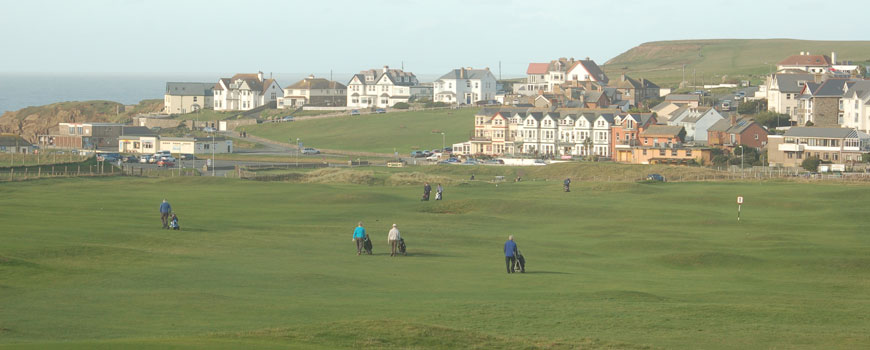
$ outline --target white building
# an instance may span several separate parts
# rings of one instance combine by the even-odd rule
[[[857,81],[851,85],[843,96],[841,100],[843,115],[843,120],[841,127],[856,129],[865,133],[870,133],[870,81]]]
[[[214,93],[213,91],[215,84],[209,83],[181,82],[167,82],[164,100],[164,113],[173,114],[181,114],[195,112],[205,108],[212,108],[214,104],[213,101]]]
[[[375,107],[384,108],[391,107],[399,102],[408,103],[412,93],[411,88],[420,84],[414,74],[400,69],[390,69],[387,65],[380,70],[374,69],[363,71],[353,76],[347,86],[347,106],[351,108],[366,108]]]
[[[434,97],[433,101],[455,104],[463,104],[470,105],[480,101],[489,101],[495,99],[496,91],[496,79],[489,69],[474,69],[470,68],[457,68],[442,76],[434,82]]]
[[[667,124],[673,126],[682,126],[686,132],[686,141],[697,141],[702,143],[706,143],[708,134],[708,129],[714,124],[720,120],[725,119],[717,110],[711,107],[691,107],[683,109],[681,113],[672,115],[672,118],[668,120]]]
[[[800,94],[807,82],[814,82],[816,77],[812,74],[800,73],[794,74],[779,73],[769,76],[760,91],[764,91],[768,104],[768,111],[790,115],[793,121],[797,121]]]
[[[219,153],[233,153],[233,141],[222,137],[216,137],[213,139],[210,137],[170,137],[148,136],[121,136],[119,139],[118,152],[126,153],[152,154],[163,151],[168,151],[173,154],[196,154]]]
[[[231,78],[221,78],[218,83],[214,85],[214,109],[218,111],[249,110],[263,106],[267,106],[272,103],[276,103],[279,95],[283,95],[283,91],[274,79],[264,79],[262,71],[255,74],[237,74]]]

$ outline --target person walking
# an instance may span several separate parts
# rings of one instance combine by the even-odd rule
[[[161,216],[162,226],[163,229],[169,229],[168,221],[169,215],[171,211],[171,206],[166,199],[163,199],[163,200],[159,208]]]
[[[442,200],[443,190],[443,188],[441,184],[440,183],[437,185],[436,192],[436,200]]]
[[[430,196],[431,188],[431,187],[427,181],[424,186],[424,193],[422,199],[424,201],[428,201]]]
[[[505,260],[506,267],[509,274],[515,272],[515,268],[516,258],[518,254],[518,249],[516,244],[514,241],[514,236],[510,235],[504,246]]]
[[[356,244],[358,255],[361,255],[363,248],[364,244],[364,240],[366,236],[366,232],[363,226],[363,222],[360,221],[355,229],[353,233],[353,239]]]
[[[398,243],[401,238],[400,233],[397,227],[397,224],[393,224],[391,229],[388,233],[388,242],[391,248],[391,252],[390,257],[398,255],[397,251],[397,247]]]

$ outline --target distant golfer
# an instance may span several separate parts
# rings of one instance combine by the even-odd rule
[[[423,196],[421,200],[424,201],[428,201],[430,196],[431,191],[431,187],[427,181],[424,186],[424,191]]]
[[[514,273],[515,271],[514,265],[515,267],[516,258],[518,254],[518,249],[516,244],[514,241],[514,236],[510,235],[504,246],[505,259],[505,263],[507,268],[507,273]]]
[[[570,184],[571,182],[570,178],[566,178],[564,181],[564,191],[566,192],[570,192]]]
[[[398,243],[401,238],[400,233],[397,227],[397,224],[393,224],[391,229],[388,234],[388,242],[391,248],[391,252],[390,256],[398,256],[397,249]]]
[[[364,239],[366,236],[366,232],[362,222],[359,222],[353,233],[353,240],[355,241],[358,253],[360,256],[363,249],[364,243]]]
[[[169,203],[168,203],[166,199],[163,199],[159,209],[161,214],[161,218],[163,229],[169,229],[168,221],[169,215],[171,211],[171,207]]]

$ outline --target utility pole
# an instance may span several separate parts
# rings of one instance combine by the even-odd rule
[[[216,176],[215,167],[216,166],[215,159],[215,146],[216,148],[215,140],[215,136],[216,130],[212,129],[212,146],[211,144],[212,151],[212,176]]]
[[[502,63],[503,62],[499,61],[499,80],[502,80]]]

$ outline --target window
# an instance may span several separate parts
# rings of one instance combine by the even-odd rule
[[[77,129],[74,127],[69,127],[68,133],[72,135],[76,133],[75,130]]]
[[[838,161],[839,159],[839,155],[838,153],[834,153],[833,155],[833,159],[834,161]]]
[[[687,149],[686,151],[686,155],[687,157],[691,157],[692,155],[692,151],[691,149]]]
[[[787,153],[787,157],[790,159],[792,159],[794,156],[794,152],[785,152]]]
[[[660,149],[659,152],[659,156],[666,156],[666,151],[664,149]]]
[[[479,82],[475,82],[474,87],[475,88],[479,88]]]
[[[797,159],[802,159],[802,156],[803,152],[796,152],[796,155]]]
[[[791,94],[786,94],[786,99],[791,99]]]
[[[644,149],[643,148],[642,153],[645,157],[647,155],[647,151],[648,150]]]
[[[83,134],[83,127],[77,127],[77,134]]]
[[[676,157],[678,152],[676,149],[672,149],[671,152],[671,156],[672,156]]]
[[[754,138],[755,140],[759,140],[759,136],[756,132],[756,134],[754,134]]]
[[[193,96],[193,102],[197,102],[198,101],[198,97],[197,96]]]

